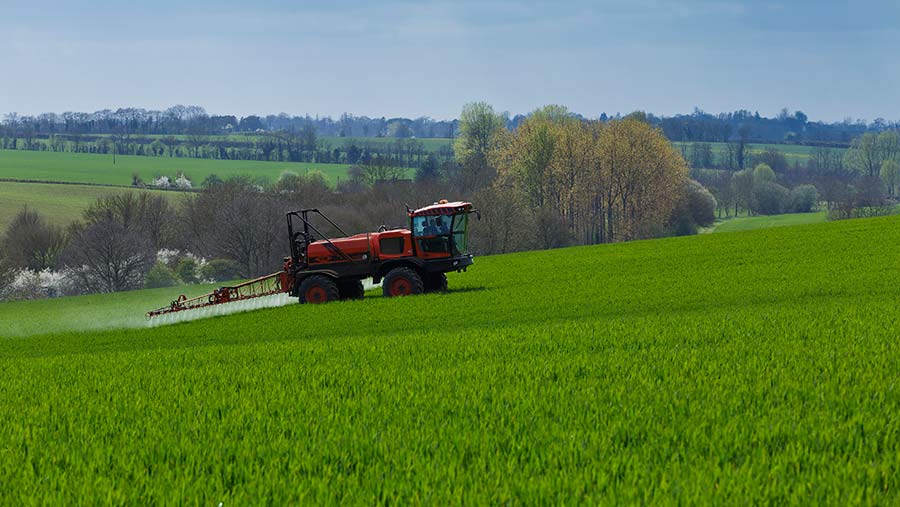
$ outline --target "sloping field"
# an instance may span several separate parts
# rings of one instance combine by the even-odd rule
[[[52,223],[64,226],[79,218],[81,214],[93,201],[104,196],[126,192],[152,192],[175,200],[183,198],[186,194],[178,192],[171,192],[125,188],[70,184],[53,184],[6,182],[0,182],[0,232],[4,231],[15,215],[24,207],[39,211]]]
[[[0,339],[0,504],[191,503],[211,505],[354,503],[503,504],[739,503],[744,504],[897,504],[900,499],[900,284],[900,218],[882,218],[480,258],[468,273],[451,275],[449,294],[389,300],[380,298],[318,306],[297,305],[158,328],[78,332],[90,315],[106,315],[120,303],[122,312],[135,312],[135,299],[125,305],[117,295],[84,300],[84,320],[71,323],[72,331]],[[1,319],[34,318],[49,311],[48,301],[0,312]]]
[[[197,187],[209,174],[215,174],[223,179],[234,176],[246,176],[275,181],[286,169],[301,174],[314,170],[321,171],[331,183],[346,174],[347,165],[334,164],[246,161],[117,155],[115,165],[110,155],[83,154],[79,153],[0,150],[0,178],[122,185],[131,185],[133,173],[137,173],[147,182],[160,175],[174,177],[176,173],[182,172],[192,179]]]
[[[43,334],[76,331],[93,331],[109,329],[134,328],[147,328],[145,313],[150,310],[167,305],[180,294],[201,295],[224,284],[208,284],[206,285],[189,285],[157,289],[129,291],[112,294],[100,294],[33,301],[25,301],[0,303],[0,337],[19,337]]]
[[[744,231],[764,228],[796,225],[813,224],[825,222],[827,219],[827,214],[825,211],[802,213],[793,213],[774,215],[744,216],[726,219],[716,223],[709,232],[731,232]]]

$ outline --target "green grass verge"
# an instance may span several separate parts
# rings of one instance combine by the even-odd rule
[[[900,499],[900,315],[897,305],[900,217],[881,218],[479,258],[467,274],[451,274],[449,294],[270,309],[160,328],[61,333],[0,339],[0,484],[0,504],[180,503],[186,498],[203,505],[352,503],[501,504],[710,504],[896,504]],[[137,305],[112,294],[82,305],[85,321],[104,303],[134,312]],[[52,301],[16,307],[19,318],[42,318]]]
[[[157,175],[173,176],[178,172],[182,172],[192,179],[197,187],[209,174],[215,174],[223,179],[234,176],[247,176],[275,181],[286,169],[301,174],[315,170],[322,172],[332,184],[345,176],[348,165],[278,162],[242,161],[206,159],[136,156],[117,156],[115,166],[110,155],[101,155],[58,152],[42,152],[11,150],[0,150],[0,178],[122,185],[130,185],[135,171],[147,182]]]

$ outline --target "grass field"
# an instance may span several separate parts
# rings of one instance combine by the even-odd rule
[[[350,143],[354,143],[359,146],[393,144],[399,141],[395,138],[352,137],[326,137],[318,138],[322,141],[328,143],[333,147],[343,146]],[[451,148],[455,139],[449,138],[417,138],[416,141],[420,142],[426,151],[438,151],[443,148]]]
[[[756,154],[761,153],[769,149],[774,149],[784,154],[788,163],[792,165],[797,162],[805,163],[817,147],[797,145],[777,144],[767,144],[753,143],[748,145],[748,149],[751,154]],[[710,143],[715,160],[721,160],[723,155],[727,149],[727,143]],[[690,157],[690,145],[694,143],[684,142],[675,142],[674,144],[677,148],[686,147]],[[843,152],[845,150],[841,148],[836,148],[837,151]]]
[[[763,216],[745,216],[726,219],[716,222],[713,227],[709,228],[706,232],[732,232],[783,226],[821,223],[827,221],[827,215],[825,211],[820,212],[784,214]]]
[[[240,161],[205,159],[135,156],[116,156],[116,165],[112,165],[112,156],[61,152],[42,152],[11,150],[0,150],[0,178],[123,185],[130,185],[133,172],[138,172],[146,182],[158,175],[174,176],[178,172],[186,173],[198,186],[210,173],[224,179],[233,176],[248,176],[274,181],[287,169],[302,174],[314,170],[321,171],[331,183],[346,174],[347,165],[279,162]]]
[[[375,145],[392,144],[397,142],[398,138],[356,137],[348,137],[322,136],[317,139],[334,147],[344,146],[345,144],[354,143],[359,146],[366,145]],[[251,134],[246,134],[216,135],[202,137],[211,141],[221,141],[254,142],[266,138],[257,134]],[[443,148],[448,147],[452,148],[453,138],[418,138],[417,141],[421,142],[424,148],[429,151],[437,151]],[[146,137],[147,139],[173,137],[179,140],[187,140],[192,136],[182,135],[169,136],[161,135],[148,135],[139,137]]]
[[[192,503],[210,505],[351,503],[502,504],[738,503],[743,504],[898,504],[900,497],[900,315],[898,304],[900,217],[890,217],[479,258],[467,274],[451,274],[449,294],[397,299],[376,298],[318,306],[290,306],[152,329],[90,330],[98,321],[118,325],[177,295],[179,290],[0,305],[0,393],[0,504]]]
[[[40,184],[34,183],[0,182],[0,233],[4,231],[16,213],[26,206],[43,214],[50,222],[64,227],[79,217],[83,211],[95,200],[104,196],[126,192],[152,192],[176,200],[185,197],[184,193],[84,185]]]

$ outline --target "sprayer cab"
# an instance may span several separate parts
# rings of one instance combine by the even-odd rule
[[[423,258],[433,259],[468,255],[468,236],[469,214],[473,212],[471,203],[462,202],[444,202],[409,212],[410,222],[410,229],[415,239],[414,241]]]

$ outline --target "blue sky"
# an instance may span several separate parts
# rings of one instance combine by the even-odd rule
[[[664,1],[660,0],[539,2],[461,1],[450,2],[354,1],[319,2],[200,0],[138,2],[104,1],[83,2],[50,0],[38,2],[0,1],[0,112],[28,114],[126,107],[164,108],[174,104],[196,104],[218,114],[286,113],[336,116],[345,111],[360,115],[455,118],[464,103],[483,99],[502,111],[527,112],[544,104],[559,103],[588,116],[641,109],[666,116],[698,108],[713,112],[749,109],[770,117],[783,107],[803,110],[814,120],[853,118],[900,120],[900,5],[886,1]]]

